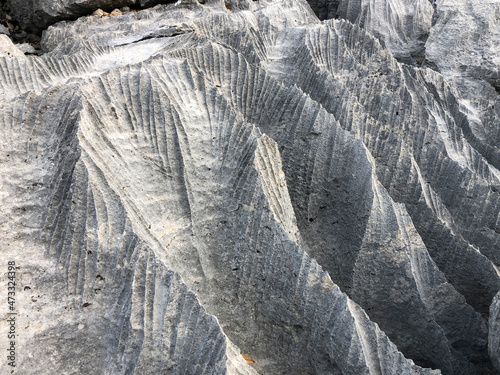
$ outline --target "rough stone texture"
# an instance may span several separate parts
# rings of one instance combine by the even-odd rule
[[[0,25],[0,34],[2,34],[9,35],[10,33],[9,29],[3,25]]]
[[[500,141],[500,129],[498,120],[500,113],[500,102],[498,93],[500,92],[500,55],[498,47],[498,41],[500,37],[500,1],[494,0],[485,2],[436,0],[435,24],[432,29],[426,44],[426,59],[451,82],[455,85],[462,95],[463,112],[467,114],[470,123],[468,132],[470,141],[489,161],[497,163],[499,156],[498,145]]]
[[[0,56],[6,58],[15,58],[22,59],[25,57],[23,52],[15,45],[7,35],[0,35]]]
[[[500,0],[491,0],[484,2],[478,2],[462,0],[436,0],[435,24],[426,43],[426,57],[442,71],[453,71],[462,76],[485,80],[500,91],[500,77],[499,73],[500,63],[500,57],[498,51],[498,41],[500,37]]]
[[[500,312],[500,291],[494,298],[490,308],[489,325],[489,353],[493,363],[496,369],[500,371]]]
[[[108,17],[90,16],[49,26],[42,39],[43,56],[0,57],[0,176],[1,209],[0,238],[5,259],[14,259],[20,266],[20,334],[19,365],[26,373],[155,374],[496,374],[498,343],[497,314],[500,264],[500,163],[495,142],[477,137],[478,107],[466,99],[456,81],[435,71],[398,62],[396,46],[388,36],[407,35],[414,41],[425,14],[393,2],[385,11],[359,2],[361,18],[320,22],[305,0],[262,1],[191,1]],[[337,7],[352,17],[355,2]],[[378,23],[367,9],[376,9],[386,21]],[[498,113],[489,110],[489,124],[498,124]],[[385,34],[365,26],[387,26]],[[413,9],[427,9],[427,4],[415,2]],[[249,366],[239,353],[251,356]],[[410,52],[414,43],[400,44]]]
[[[433,8],[429,0],[308,0],[312,8],[321,20],[336,18],[345,19],[367,30],[375,36],[391,50],[396,58],[404,62],[421,64],[424,58],[425,44],[430,31],[433,14]]]
[[[110,11],[116,8],[128,6],[148,7],[163,3],[175,2],[175,0],[6,0],[8,3],[14,15],[22,27],[34,30],[40,30],[45,28],[49,25],[62,20],[75,19],[81,16],[88,15],[99,9]]]
[[[143,373],[253,374],[237,351],[224,335],[216,318],[206,313],[195,294],[183,283],[179,275],[165,267],[153,250],[135,234],[134,226],[125,211],[122,199],[112,190],[102,172],[79,145],[79,119],[83,105],[74,86],[47,88],[43,94],[32,91],[1,105],[2,147],[2,191],[3,195],[1,236],[3,255],[19,264],[18,281],[20,315],[18,319],[18,348],[20,373],[111,374]],[[33,106],[41,108],[37,113],[28,109]],[[24,119],[22,123],[17,121],[17,113]],[[7,368],[3,357],[1,367]]]

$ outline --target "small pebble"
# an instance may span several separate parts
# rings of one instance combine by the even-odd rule
[[[3,25],[0,24],[0,34],[3,34],[10,35],[10,32],[8,28]]]
[[[125,6],[119,9],[124,13],[126,13],[130,12],[130,8],[127,6]]]
[[[124,14],[122,12],[122,11],[119,10],[119,9],[115,9],[109,14],[112,16],[116,16]]]
[[[93,15],[101,17],[107,16],[110,14],[106,12],[105,12],[101,9],[97,9],[93,14]]]

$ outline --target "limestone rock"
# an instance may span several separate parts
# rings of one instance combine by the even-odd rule
[[[492,302],[490,309],[489,328],[489,353],[496,369],[500,371],[500,314],[499,316],[500,308],[500,293],[495,296]]]
[[[490,161],[497,160],[500,154],[498,147],[500,136],[499,132],[500,104],[500,51],[498,47],[498,41],[500,37],[500,2],[495,0],[486,2],[454,1],[441,0],[436,2],[435,24],[431,30],[426,46],[426,59],[432,65],[452,82],[462,94],[461,104],[463,113],[469,118],[469,139],[480,152]]]
[[[426,56],[428,60],[437,66],[441,72],[456,72],[463,76],[485,80],[500,91],[500,77],[499,73],[500,61],[500,53],[498,47],[498,41],[500,37],[500,1],[494,0],[485,2],[438,0],[436,4],[436,19],[426,44]]]
[[[1,243],[5,258],[20,264],[21,351],[32,354],[19,363],[28,373],[179,374],[495,374],[498,335],[496,322],[500,263],[500,163],[493,140],[478,137],[477,106],[468,106],[461,89],[448,75],[398,61],[422,52],[420,38],[430,18],[430,2],[394,3],[378,8],[367,2],[336,3],[335,12],[354,19],[319,21],[305,0],[255,1],[187,1],[114,16],[90,16],[54,24],[43,33],[43,56],[0,57],[0,143]],[[490,125],[498,117],[489,110]]]
[[[45,28],[49,25],[62,20],[75,19],[81,16],[88,15],[101,8],[105,11],[111,11],[116,8],[135,5],[143,7],[156,5],[162,3],[174,2],[174,0],[77,0],[7,0],[8,3],[14,15],[23,27],[33,30],[40,30]]]
[[[392,51],[395,57],[404,62],[421,63],[424,58],[425,44],[430,31],[433,14],[433,8],[429,0],[308,0],[320,19],[327,19],[338,18],[345,19],[365,29],[378,38],[386,47]]]
[[[9,29],[5,26],[4,25],[0,25],[0,34],[2,34],[9,35],[10,33]]]
[[[15,58],[22,59],[24,58],[24,54],[11,40],[7,35],[0,34],[0,56],[6,58]]]

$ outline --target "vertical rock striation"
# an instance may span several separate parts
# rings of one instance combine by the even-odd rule
[[[312,8],[321,20],[334,19],[344,19],[365,29],[380,40],[394,55],[399,60],[408,63],[421,64],[425,54],[425,44],[430,32],[434,9],[430,1],[426,0],[308,0]]]
[[[0,236],[5,259],[14,259],[21,267],[20,334],[20,367],[28,373],[157,374],[494,374],[498,365],[498,315],[500,216],[500,164],[494,139],[497,114],[480,100],[469,101],[457,75],[461,68],[447,62],[454,54],[438,55],[437,40],[449,38],[430,26],[434,7],[426,1],[401,2],[310,2],[321,18],[344,18],[319,21],[306,0],[264,1],[189,1],[108,17],[88,16],[50,26],[43,34],[43,56],[25,56],[7,42],[0,45],[0,207],[2,214]],[[494,86],[494,79],[466,73],[464,80]],[[445,5],[437,1],[434,25],[445,22]],[[423,58],[424,51],[434,70],[404,63]],[[72,9],[60,3],[63,15]],[[484,94],[495,100],[496,90]]]

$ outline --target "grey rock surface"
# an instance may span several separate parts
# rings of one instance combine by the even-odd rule
[[[175,0],[6,0],[15,17],[19,22],[23,28],[27,28],[36,31],[45,29],[48,26],[58,21],[72,19],[91,14],[97,10],[102,8],[105,13],[110,12],[114,9],[127,6],[148,7],[163,3],[175,2]]]
[[[489,326],[489,353],[494,365],[496,369],[500,371],[500,314],[500,291],[494,298],[491,305],[490,309]]]
[[[27,43],[20,43],[22,44],[17,44],[16,46],[19,50],[25,54],[28,53],[34,53],[35,51],[35,49],[31,44]]]
[[[500,2],[495,0],[486,2],[448,1],[436,1],[435,24],[426,43],[426,60],[447,78],[462,94],[461,104],[463,113],[467,115],[470,125],[468,130],[470,142],[491,162],[497,162],[499,156],[498,147],[500,139],[498,121],[500,106],[499,96],[500,90],[500,54],[498,46],[498,41],[500,37]]]
[[[455,72],[466,78],[468,77],[485,80],[500,91],[500,78],[499,74],[500,60],[498,49],[498,41],[500,37],[500,1],[492,0],[486,2],[437,0],[436,5],[435,24],[426,43],[426,58],[433,63],[443,72]]]
[[[378,38],[387,48],[391,50],[396,58],[407,63],[421,64],[425,55],[425,44],[430,32],[434,10],[430,1],[426,0],[308,0],[312,8],[321,20],[338,18],[347,20],[365,29]]]
[[[428,2],[363,2],[335,3],[335,14],[342,12],[347,20],[319,20],[305,0],[262,1],[187,1],[114,16],[90,16],[58,23],[43,31],[42,56],[26,56],[4,39],[0,48],[0,242],[4,257],[19,264],[20,353],[19,366],[25,373],[158,374],[497,374],[499,333],[497,327],[500,254],[500,161],[493,135],[498,128],[498,114],[469,99],[453,75],[404,63],[423,53],[421,40],[433,14]],[[466,82],[492,82],[464,74]],[[488,123],[489,137],[477,135]],[[449,68],[457,77],[460,69]]]
[[[9,29],[3,25],[0,25],[0,34],[2,34],[9,35],[10,33]]]

